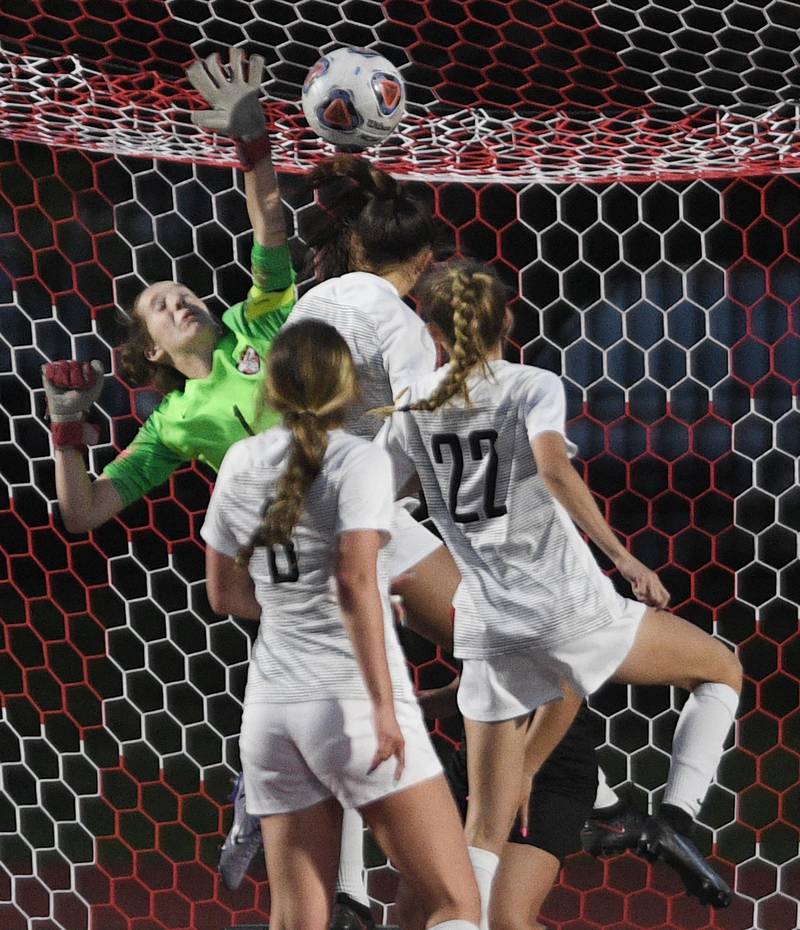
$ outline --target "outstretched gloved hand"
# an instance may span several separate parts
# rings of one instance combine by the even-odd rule
[[[252,55],[247,61],[241,48],[231,48],[229,52],[230,78],[226,75],[218,54],[214,53],[202,61],[196,61],[186,71],[188,80],[210,105],[212,109],[192,112],[192,121],[202,128],[222,133],[238,140],[237,149],[244,168],[248,171],[258,159],[269,153],[264,114],[259,100],[264,69],[264,58],[259,55]]]

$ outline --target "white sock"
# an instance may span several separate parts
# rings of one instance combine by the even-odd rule
[[[619,797],[615,791],[609,786],[604,771],[599,765],[597,770],[598,776],[598,785],[594,805],[594,809],[600,809],[613,806],[619,802]]]
[[[475,876],[480,896],[481,910],[480,930],[489,930],[488,915],[492,883],[499,864],[499,857],[490,851],[478,847],[468,846],[468,851]]]
[[[343,813],[342,832],[339,869],[337,879],[336,890],[346,894],[360,903],[369,906],[369,901],[364,881],[363,838],[363,823],[361,817],[355,809],[345,809]]]
[[[681,711],[674,736],[669,774],[662,802],[682,809],[694,818],[698,815],[700,807],[719,763],[725,739],[733,722],[740,698],[730,686],[720,683],[705,683],[695,688]]]
[[[429,930],[478,930],[478,927],[472,923],[468,921],[460,919],[453,919],[438,923],[426,929]]]

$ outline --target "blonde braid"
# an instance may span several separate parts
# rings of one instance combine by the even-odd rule
[[[372,409],[369,413],[382,418],[397,412],[418,411],[433,411],[459,393],[468,406],[471,402],[467,381],[473,371],[479,367],[485,376],[489,374],[488,355],[502,337],[506,310],[507,293],[501,281],[491,269],[473,260],[458,260],[446,265],[433,266],[422,277],[417,291],[422,315],[438,327],[450,346],[449,368],[433,395],[409,405],[394,405]]]
[[[479,289],[474,277],[459,269],[451,273],[451,301],[454,337],[448,373],[431,397],[419,401],[409,406],[409,410],[433,411],[459,393],[468,405],[470,401],[467,379],[476,366],[484,363],[485,350],[481,343],[477,328],[476,307],[480,298]]]

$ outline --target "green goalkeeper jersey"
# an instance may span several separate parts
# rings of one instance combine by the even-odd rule
[[[126,506],[139,499],[151,489],[165,482],[175,470],[191,460],[197,459],[218,470],[225,453],[234,442],[278,423],[279,417],[263,405],[261,400],[267,357],[272,343],[296,302],[295,276],[287,246],[267,248],[255,243],[252,252],[253,285],[244,301],[229,308],[222,317],[223,335],[214,352],[211,373],[205,378],[187,379],[184,389],[170,392],[148,418],[126,450],[105,467],[103,474],[110,478]]]

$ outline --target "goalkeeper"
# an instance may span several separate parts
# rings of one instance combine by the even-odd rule
[[[96,437],[84,417],[101,390],[100,363],[54,362],[42,368],[56,450],[56,493],[64,522],[70,532],[85,532],[102,524],[160,484],[185,463],[196,458],[217,469],[230,444],[279,420],[270,410],[258,414],[257,400],[262,390],[265,357],[297,298],[278,186],[269,151],[269,139],[258,99],[264,59],[253,55],[247,68],[240,49],[231,49],[229,80],[216,55],[192,65],[186,75],[214,109],[194,114],[196,123],[234,136],[244,172],[247,209],[253,227],[252,286],[245,300],[227,310],[220,321],[189,287],[170,280],[152,284],[139,294],[132,309],[126,341],[120,346],[121,368],[133,385],[153,384],[166,394],[125,451],[112,461],[95,482],[89,477],[83,457],[87,442]]]
[[[290,260],[283,210],[259,96],[265,62],[255,54],[246,62],[240,49],[231,49],[229,76],[215,54],[187,69],[188,79],[212,108],[192,114],[196,124],[234,137],[245,178],[246,203],[253,230],[252,286],[245,300],[227,310],[220,321],[189,287],[170,280],[149,285],[134,301],[125,342],[120,347],[121,368],[134,385],[152,384],[166,394],[127,448],[93,481],[88,472],[83,454],[98,434],[85,417],[102,390],[102,367],[99,362],[58,361],[42,366],[55,450],[57,496],[65,526],[72,533],[86,532],[104,523],[168,479],[173,472],[195,458],[217,470],[228,448],[236,441],[274,425],[280,418],[260,404],[268,352],[296,301],[295,274]],[[338,887],[340,907],[362,917],[359,901],[367,901],[360,870],[361,827],[356,823],[357,865],[353,867],[353,855],[343,855]],[[250,837],[253,848],[243,859],[242,873],[261,839]]]

